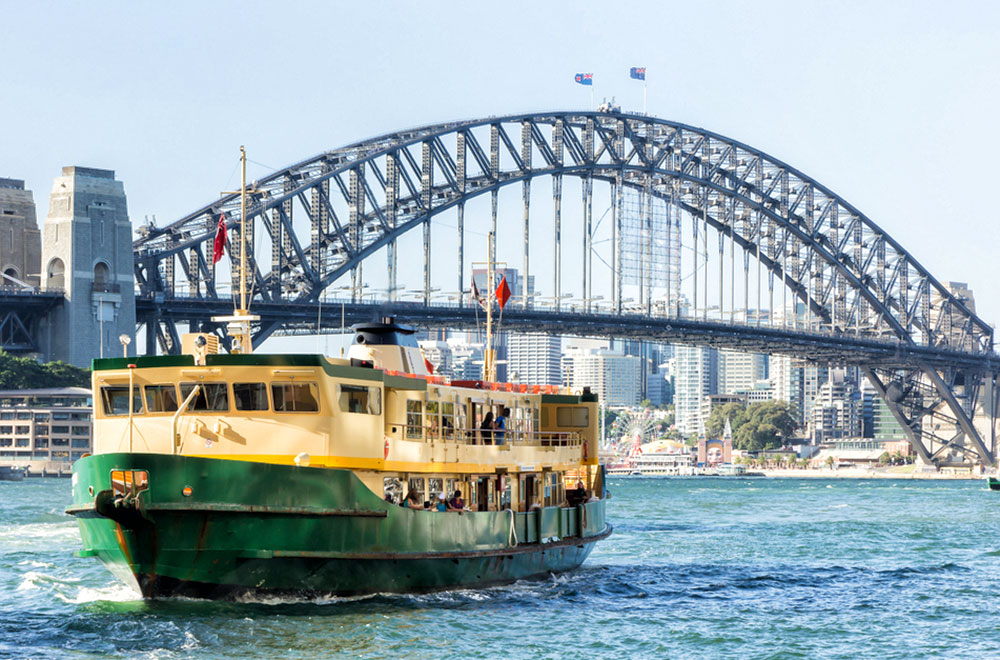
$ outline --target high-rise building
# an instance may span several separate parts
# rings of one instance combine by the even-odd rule
[[[542,334],[521,334],[509,333],[507,345],[507,374],[510,381],[532,384],[546,384],[559,385],[563,380],[561,373],[561,337]]]
[[[641,400],[641,379],[642,363],[640,358],[605,349],[569,349],[562,359],[563,384],[575,388],[590,387],[598,396],[600,401],[609,406],[636,406]]]
[[[725,349],[719,351],[719,393],[731,394],[752,389],[757,382],[767,378],[768,356],[760,353],[747,353]]]
[[[0,178],[0,271],[3,275],[1,285],[5,287],[22,287],[26,285],[39,286],[41,240],[36,218],[36,210],[32,192],[24,189],[24,181],[4,178]]]
[[[460,339],[453,338],[447,341],[451,352],[451,378],[458,380],[481,380],[483,376],[483,369],[484,349],[482,344],[466,342]]]
[[[701,402],[707,396],[718,392],[718,352],[711,348],[687,345],[677,345],[675,351],[675,374],[674,389],[675,423],[678,430],[686,435],[699,433]]]
[[[810,423],[810,434],[814,443],[818,444],[832,439],[860,437],[862,432],[861,413],[862,408],[860,392],[856,382],[849,378],[845,369],[830,369],[827,380],[821,385],[815,398]]]
[[[58,359],[80,366],[88,366],[95,356],[122,356],[119,335],[135,336],[134,271],[131,228],[123,184],[116,180],[114,171],[71,166],[63,168],[61,176],[54,181],[41,249],[44,287],[64,290],[66,301],[51,316],[52,322],[41,338],[44,353],[51,359]],[[136,355],[136,342],[132,340],[127,349],[129,354]]]

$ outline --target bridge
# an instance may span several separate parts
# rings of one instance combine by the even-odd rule
[[[280,169],[253,183],[245,226],[257,343],[273,335],[337,331],[346,324],[389,312],[426,327],[468,328],[476,324],[478,305],[469,294],[476,260],[516,255],[514,297],[503,312],[505,329],[566,335],[630,337],[660,342],[682,342],[793,356],[812,362],[857,365],[880,394],[922,458],[929,463],[995,463],[998,357],[993,351],[993,328],[860,210],[799,170],[741,142],[693,126],[610,109],[597,112],[550,112],[494,117],[414,128],[359,141]],[[226,346],[225,328],[210,319],[231,312],[234,274],[225,260],[212,265],[212,244],[220,218],[225,218],[232,261],[240,259],[240,195],[228,193],[164,227],[144,226],[134,244],[137,320],[145,330],[147,350],[179,351],[179,325],[215,331]],[[401,251],[422,276],[417,289],[404,290],[398,272]],[[538,190],[547,179],[549,195],[540,204]],[[453,282],[454,292],[440,293],[444,282]],[[534,285],[545,277],[545,295]]]

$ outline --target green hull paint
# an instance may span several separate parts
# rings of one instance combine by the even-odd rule
[[[182,595],[221,597],[249,592],[306,592],[344,594],[420,591],[501,583],[576,568],[587,558],[595,542],[608,535],[603,500],[572,509],[551,507],[528,513],[492,512],[441,513],[409,510],[382,501],[350,471],[153,454],[119,454],[92,455],[74,463],[73,506],[69,511],[78,517],[85,556],[97,556],[119,579],[138,588],[147,597]],[[116,503],[111,499],[111,470],[147,470],[150,484],[133,502]],[[181,494],[186,486],[192,488],[189,498]]]

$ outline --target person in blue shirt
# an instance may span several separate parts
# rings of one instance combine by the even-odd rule
[[[437,502],[435,508],[436,511],[442,512],[447,511],[447,504],[445,500],[445,494],[441,491],[437,496]]]
[[[501,414],[497,416],[494,422],[494,443],[497,445],[504,445],[505,436],[506,422],[510,414],[510,408],[504,407]]]

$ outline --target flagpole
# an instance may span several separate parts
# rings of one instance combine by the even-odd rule
[[[643,82],[643,115],[647,114],[647,96],[646,79],[644,75]]]

